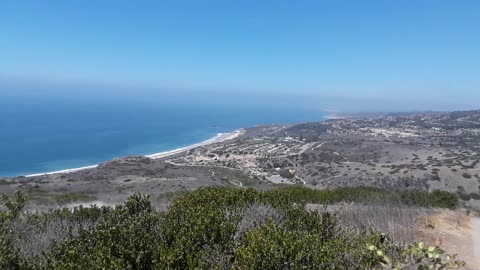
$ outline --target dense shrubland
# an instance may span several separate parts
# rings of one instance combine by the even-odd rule
[[[457,195],[444,191],[436,190],[430,193],[416,190],[388,190],[372,187],[345,187],[333,189],[319,190],[311,189],[300,186],[284,186],[283,188],[275,189],[268,192],[276,196],[286,196],[295,202],[300,203],[332,204],[342,202],[377,203],[385,203],[394,204],[396,203],[408,206],[426,207],[447,208],[453,209],[459,205],[459,199]]]
[[[21,212],[26,199],[19,193],[2,197],[3,209],[0,213],[0,269],[400,269],[410,267],[421,269],[432,266],[436,269],[452,269],[462,265],[436,247],[427,247],[422,243],[408,246],[398,245],[387,236],[373,230],[363,230],[341,225],[336,214],[329,211],[307,211],[305,203],[363,202],[367,195],[371,198],[392,199],[414,206],[454,207],[459,200],[449,193],[394,193],[378,189],[360,188],[350,188],[327,191],[314,191],[300,187],[286,188],[261,192],[253,189],[210,187],[188,193],[172,202],[167,211],[159,211],[153,207],[148,197],[140,194],[132,195],[124,204],[114,207],[98,207],[61,209],[45,213],[31,213]]]

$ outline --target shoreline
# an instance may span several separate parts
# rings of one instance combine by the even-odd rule
[[[322,116],[327,120],[340,120],[345,119],[345,117],[339,116],[335,114],[329,114],[325,116]]]
[[[232,132],[218,133],[213,137],[207,140],[187,146],[171,150],[145,155],[141,155],[151,159],[156,159],[165,158],[174,155],[179,154],[192,149],[199,147],[221,142],[237,138],[239,136],[244,133],[244,129],[240,129]],[[99,164],[84,166],[76,168],[66,169],[56,171],[40,173],[32,174],[22,176],[27,178],[48,175],[57,174],[61,174],[75,172],[82,170],[96,168]]]
[[[144,156],[153,159],[157,159],[164,158],[169,156],[174,155],[193,149],[201,146],[205,146],[210,144],[217,143],[236,138],[242,134],[244,130],[237,130],[232,132],[226,133],[219,133],[215,136],[209,139],[202,142],[179,148],[172,150],[146,155]]]

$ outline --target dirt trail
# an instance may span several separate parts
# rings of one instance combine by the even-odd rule
[[[480,270],[480,219],[465,215],[466,213],[447,210],[440,211],[437,211],[433,214],[427,217],[424,226],[420,231],[421,238],[427,243],[436,245],[444,249],[451,254],[458,254],[458,259],[465,261],[467,264],[467,269],[476,270]]]
[[[480,265],[480,218],[472,218],[472,227],[473,231],[472,232],[474,247],[474,255],[477,259]]]

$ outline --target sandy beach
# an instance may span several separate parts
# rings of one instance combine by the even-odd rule
[[[86,169],[90,169],[94,168],[98,166],[98,163],[97,165],[93,165],[76,168],[62,170],[50,172],[40,173],[35,174],[25,175],[25,177],[33,177],[45,175],[57,174],[68,173],[82,170]]]
[[[164,158],[173,155],[181,153],[195,148],[198,147],[221,142],[229,140],[236,138],[244,132],[243,130],[239,130],[229,133],[219,133],[214,137],[208,140],[195,144],[185,147],[169,151],[146,155],[146,157],[153,159]]]
[[[179,154],[184,152],[198,147],[221,142],[229,140],[234,139],[243,134],[244,130],[240,129],[232,132],[226,133],[219,133],[214,137],[202,142],[194,144],[184,147],[168,151],[151,154],[144,156],[153,159],[165,158],[174,155]],[[46,175],[57,174],[61,174],[74,172],[86,169],[96,168],[99,164],[94,164],[96,165],[92,165],[81,167],[50,172],[40,173],[27,175],[24,177],[32,177]]]
[[[345,119],[344,117],[332,114],[324,116],[325,119],[330,120],[338,120]]]

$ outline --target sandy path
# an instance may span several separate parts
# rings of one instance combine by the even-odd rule
[[[468,216],[464,213],[448,210],[438,210],[427,218],[427,223],[431,226],[428,229],[424,227],[420,232],[421,239],[430,244],[437,245],[444,249],[451,254],[458,254],[458,259],[466,262],[468,266],[464,269],[476,270],[480,270],[480,219]]]
[[[474,247],[474,256],[479,263],[480,263],[480,218],[472,218],[472,235]]]

